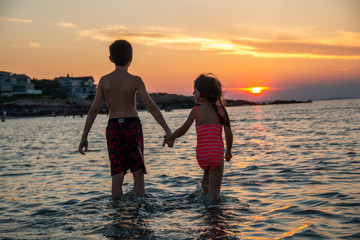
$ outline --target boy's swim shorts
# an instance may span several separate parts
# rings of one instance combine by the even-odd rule
[[[146,169],[144,164],[143,149],[143,141],[142,126],[139,117],[126,117],[124,118],[113,118],[109,119],[106,131],[107,143],[109,156],[111,167],[111,177],[122,172],[126,174],[129,169],[133,172],[135,172],[140,169],[142,169],[143,173],[146,173]]]

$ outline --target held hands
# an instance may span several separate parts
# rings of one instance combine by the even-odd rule
[[[78,149],[78,150],[81,154],[85,155],[86,151],[87,153],[88,144],[88,140],[86,139],[81,139]],[[83,151],[83,148],[85,148],[85,151]]]
[[[174,144],[174,142],[175,140],[170,141],[169,138],[171,137],[171,133],[166,133],[168,134],[164,135],[163,145],[162,146],[164,147],[166,143],[168,146],[168,147],[172,148]]]

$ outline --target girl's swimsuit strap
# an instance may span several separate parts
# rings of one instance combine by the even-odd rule
[[[220,117],[218,117],[215,123],[216,124],[218,122],[219,118]],[[223,109],[222,107],[220,114],[221,115],[223,111]]]
[[[202,119],[198,110],[198,107],[196,105],[196,110],[201,121],[203,125],[205,125]]]

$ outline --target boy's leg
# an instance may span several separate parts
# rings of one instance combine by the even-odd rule
[[[204,170],[203,177],[201,185],[202,191],[203,189],[204,194],[208,194],[209,178],[209,170]]]
[[[209,173],[209,197],[211,201],[217,201],[220,195],[220,190],[223,176],[224,164],[224,160],[222,160],[218,167],[214,170],[210,170]]]
[[[112,197],[115,199],[121,198],[123,194],[122,190],[122,186],[124,178],[124,172],[122,172],[118,174],[112,176]]]
[[[143,196],[145,193],[145,187],[144,174],[142,169],[140,169],[135,172],[133,172],[134,184],[134,191],[137,196]]]

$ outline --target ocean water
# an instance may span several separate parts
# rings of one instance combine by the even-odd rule
[[[193,126],[185,136],[177,140],[173,149],[161,148],[163,132],[148,112],[139,112],[143,126],[145,145],[145,160],[148,172],[146,176],[146,196],[141,198],[135,197],[132,192],[132,174],[126,175],[124,185],[125,196],[119,201],[113,201],[110,195],[111,182],[105,137],[106,116],[99,115],[89,135],[89,152],[84,157],[76,152],[86,118],[52,117],[10,119],[0,125],[0,142],[1,150],[0,173],[0,239],[360,239],[360,99],[347,100],[321,101],[305,104],[235,107],[227,108],[234,128],[233,160],[225,165],[220,203],[212,203],[200,193],[199,186],[203,171],[198,167],[195,157],[196,134]],[[176,129],[184,122],[190,109],[163,113],[171,128]]]

